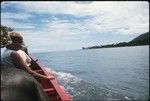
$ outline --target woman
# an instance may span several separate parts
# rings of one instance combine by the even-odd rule
[[[54,77],[52,76],[45,76],[38,73],[34,71],[29,67],[27,62],[26,59],[24,59],[20,53],[27,54],[23,51],[21,51],[21,47],[22,49],[21,45],[23,41],[23,37],[18,33],[14,32],[11,32],[9,35],[10,39],[11,37],[12,42],[6,46],[6,50],[3,53],[1,58],[2,60],[1,62],[3,66],[16,67],[24,70],[30,74],[35,77],[38,77],[44,79],[54,79]]]
[[[31,64],[31,59],[24,51],[20,50],[18,50],[17,53],[21,56],[23,60],[27,65],[28,66],[32,65]]]

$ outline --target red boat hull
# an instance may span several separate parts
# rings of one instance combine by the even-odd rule
[[[41,85],[43,89],[44,92],[49,96],[50,100],[55,101],[70,101],[69,96],[62,90],[58,84],[55,79],[49,80],[43,80],[36,78],[35,78]],[[34,69],[33,70],[41,74],[46,76],[50,75],[45,69],[44,67],[37,62],[30,56],[32,60],[32,62],[34,65]]]

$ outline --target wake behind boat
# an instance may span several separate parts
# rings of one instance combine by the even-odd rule
[[[40,80],[37,78],[35,78],[40,84],[42,86],[43,90],[48,96],[50,99],[50,100],[55,101],[69,101],[70,100],[68,95],[62,90],[64,89],[61,89],[59,85],[56,81],[55,79],[49,80],[43,80],[45,79],[41,80],[40,78]],[[37,59],[36,61],[30,56],[32,60],[32,65],[34,65],[34,69],[33,70],[41,74],[46,76],[51,75],[47,72],[49,71],[46,71],[44,67],[37,62]]]

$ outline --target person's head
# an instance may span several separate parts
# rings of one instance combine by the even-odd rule
[[[12,43],[21,44],[23,43],[23,38],[20,34],[15,32],[11,32],[10,34],[9,32],[9,35],[12,41]]]
[[[6,46],[7,49],[8,47],[13,45],[13,47],[17,48],[21,48],[21,46],[23,42],[23,38],[20,34],[15,32],[12,32],[8,34],[12,42],[10,45]]]

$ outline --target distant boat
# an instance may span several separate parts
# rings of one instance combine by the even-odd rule
[[[41,80],[40,78],[40,80],[35,78],[41,85],[43,89],[43,91],[47,94],[51,101],[70,101],[69,97],[65,92],[64,90],[60,88],[59,84],[57,83],[55,79],[49,80],[43,80],[45,79]],[[46,69],[42,66],[30,56],[33,62],[32,62],[35,67],[33,70],[41,74],[46,76],[50,75]]]

